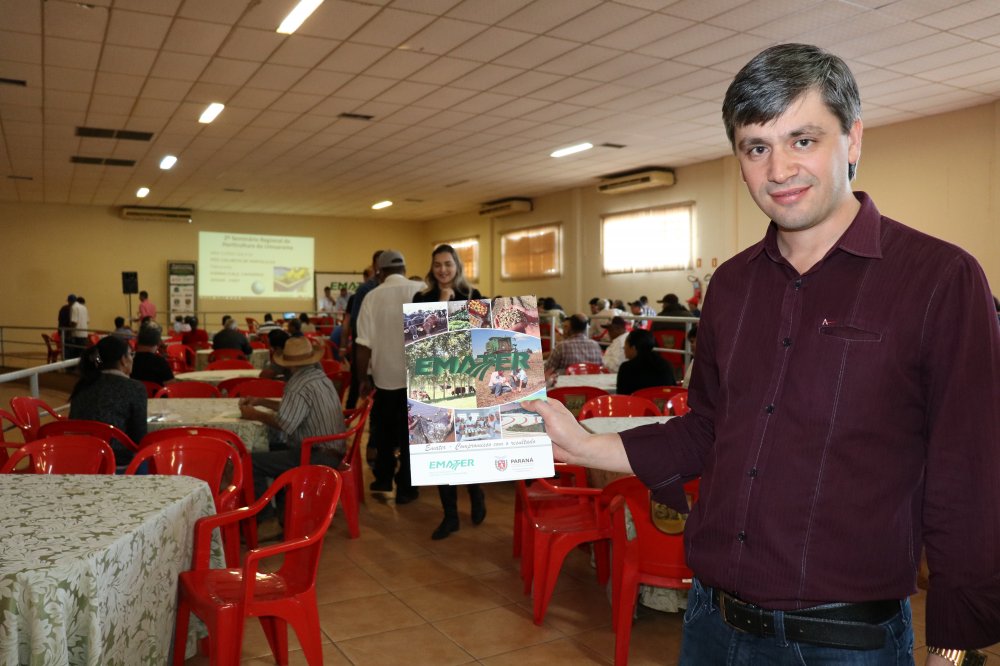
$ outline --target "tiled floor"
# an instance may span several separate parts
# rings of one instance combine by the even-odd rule
[[[607,592],[597,584],[588,554],[575,550],[566,561],[543,627],[533,625],[529,597],[523,596],[516,561],[511,555],[513,492],[511,483],[485,486],[489,511],[486,521],[476,528],[469,521],[467,495],[460,493],[462,529],[443,541],[431,541],[430,534],[442,518],[435,488],[423,489],[419,501],[397,508],[393,501],[369,497],[361,509],[361,538],[350,541],[342,516],[337,516],[326,541],[318,581],[319,610],[324,638],[324,663],[388,666],[395,664],[439,666],[470,664],[505,666],[613,664],[614,643]],[[632,633],[630,665],[678,663],[682,617],[641,608]],[[249,621],[242,651],[245,664],[273,664],[258,622]],[[916,641],[915,662],[924,664],[924,595],[922,591],[912,598]],[[65,404],[67,395],[54,389],[43,396],[54,405]],[[291,664],[306,663],[292,634]],[[990,661],[1000,662],[1000,644],[990,648]],[[188,659],[188,665],[208,664],[206,657]]]

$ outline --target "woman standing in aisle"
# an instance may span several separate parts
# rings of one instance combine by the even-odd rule
[[[432,265],[424,281],[430,286],[413,297],[415,303],[478,299],[482,298],[480,292],[469,284],[464,276],[462,263],[453,247],[445,243],[435,248],[432,254]],[[443,539],[459,529],[459,523],[457,507],[457,485],[439,485],[438,490],[444,513],[443,520],[430,537],[435,540]],[[486,516],[485,495],[479,484],[467,484],[471,505],[471,516],[473,524],[477,525],[483,522]]]

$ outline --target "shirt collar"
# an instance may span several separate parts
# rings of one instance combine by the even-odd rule
[[[839,249],[858,256],[878,259],[882,258],[881,241],[881,214],[868,194],[860,191],[854,193],[861,206],[852,223],[829,252]],[[783,258],[777,244],[777,225],[772,221],[769,225],[764,239],[751,252],[746,259],[748,263],[764,252],[775,262],[784,262]]]

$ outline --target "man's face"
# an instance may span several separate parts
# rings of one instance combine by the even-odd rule
[[[857,120],[848,135],[843,134],[838,119],[825,104],[819,91],[811,90],[801,96],[780,116],[768,123],[738,127],[735,131],[736,153],[740,163],[743,178],[754,201],[783,231],[798,231],[812,228],[851,210],[854,203],[848,177],[848,164],[857,162],[860,157],[862,126]]]
[[[641,314],[641,304],[637,303],[632,303],[634,304],[630,304],[630,308],[633,315],[637,315]]]
[[[599,304],[595,303],[591,303],[589,307],[592,314],[593,315],[597,315],[600,311],[600,309]]]

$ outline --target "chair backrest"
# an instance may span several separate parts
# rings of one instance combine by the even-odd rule
[[[612,526],[612,547],[614,551],[624,553],[626,559],[634,562],[642,568],[642,563],[654,563],[658,575],[675,578],[679,587],[686,587],[685,582],[693,577],[693,573],[686,565],[682,531],[677,534],[668,534],[658,529],[652,520],[649,490],[639,481],[619,486],[619,495],[612,499],[609,509]],[[624,507],[628,507],[634,532],[630,538]]]
[[[209,363],[224,360],[237,360],[246,361],[247,357],[243,351],[238,349],[218,349],[211,352],[208,357]]]
[[[255,333],[260,326],[259,321],[254,318],[250,317],[245,317],[249,333]]]
[[[155,394],[154,398],[216,398],[221,397],[219,390],[214,386],[205,382],[191,381],[186,381],[169,384],[161,389]]]
[[[243,483],[243,468],[238,451],[225,440],[210,436],[181,434],[172,438],[165,438],[158,442],[141,448],[126,469],[125,474],[133,475],[144,462],[149,461],[149,473],[165,475],[186,475],[206,481],[211,489],[218,511],[223,493],[230,489],[222,487],[227,464],[232,464],[232,478],[230,488],[240,488]]]
[[[114,454],[110,446],[99,438],[85,435],[63,435],[37,439],[24,445],[11,454],[6,462],[0,470],[0,474],[11,473],[24,458],[30,458],[29,472],[47,474],[115,474],[115,461]]]
[[[147,398],[153,398],[156,394],[163,386],[155,382],[150,381],[146,380],[140,380],[146,390]]]
[[[240,383],[230,394],[231,397],[239,397],[248,396],[268,398],[282,398],[286,385],[283,381],[272,379],[259,379],[251,378],[250,380]]]
[[[44,438],[61,435],[86,435],[98,438],[113,447],[113,442],[117,441],[126,449],[133,452],[138,451],[139,447],[126,433],[113,425],[97,421],[77,419],[62,419],[41,425],[37,432],[38,438]]]
[[[266,350],[270,347],[264,342],[259,340],[254,340],[249,343],[252,349],[259,349]]]
[[[653,331],[654,337],[656,341],[656,346],[667,349],[684,349],[685,339],[685,332],[682,330],[671,330],[657,330]],[[676,373],[678,370],[683,371],[685,355],[665,352],[659,352],[661,356],[673,366]]]
[[[588,400],[581,409],[578,419],[582,420],[595,417],[621,417],[644,416],[660,416],[661,414],[654,403],[648,399],[625,395],[607,395]]]
[[[607,391],[595,387],[581,386],[579,387],[557,387],[546,391],[547,396],[564,404],[573,415],[577,416],[585,403],[589,400],[600,396],[609,395]]]
[[[236,359],[224,359],[208,363],[206,367],[207,370],[231,370],[244,369],[251,370],[255,368],[249,361]]]
[[[339,361],[331,359],[321,359],[321,366],[323,371],[331,380],[342,371],[342,367]]]
[[[47,350],[47,363],[57,362],[59,360],[60,352],[60,344],[51,336],[42,332],[41,335],[46,346]]]
[[[182,344],[171,344],[166,346],[166,351],[168,359],[178,359],[184,363],[185,369],[181,371],[189,371],[194,369],[196,364],[196,355],[194,350],[189,346]]]
[[[602,365],[598,363],[578,363],[567,366],[566,370],[566,374],[572,375],[595,374],[600,374],[602,371]]]
[[[4,410],[0,409],[0,467],[6,462],[10,453],[19,448],[29,441],[27,437],[26,429],[14,415]],[[16,440],[7,440],[7,431],[9,426],[3,422],[6,421],[12,426],[11,432],[16,431],[20,433],[20,441]]]
[[[640,397],[648,399],[654,402],[663,415],[670,415],[669,404],[670,400],[675,396],[682,393],[687,394],[687,388],[676,386],[656,386],[637,390],[631,394],[635,397]]]
[[[38,411],[43,410],[56,419],[64,418],[51,407],[41,399],[29,396],[16,396],[10,399],[10,404],[13,414],[23,427],[23,431],[28,441],[35,439],[37,435],[37,430],[41,423]]]
[[[87,336],[88,338],[88,346],[93,346],[97,344],[101,340],[102,336],[97,333],[91,333]]]
[[[675,416],[682,416],[690,411],[690,407],[688,405],[688,393],[684,392],[676,395],[671,398],[668,404]]]
[[[180,426],[148,432],[139,445],[143,447],[154,445],[180,437],[191,436],[197,436],[210,437],[224,441],[236,451],[242,465],[244,497],[252,501],[254,494],[253,472],[252,461],[249,451],[243,441],[237,433],[221,428],[197,426]]]
[[[245,382],[254,380],[256,378],[250,377],[238,377],[224,380],[218,383],[217,388],[222,395],[225,396],[233,397],[236,387]]]
[[[309,536],[312,544],[286,553],[279,573],[285,578],[290,592],[298,594],[312,587],[315,583],[323,539],[330,524],[339,499],[342,483],[339,473],[331,468],[319,465],[297,466],[279,476],[268,492],[276,487],[285,489],[285,515],[283,527],[283,537],[286,542]]]

